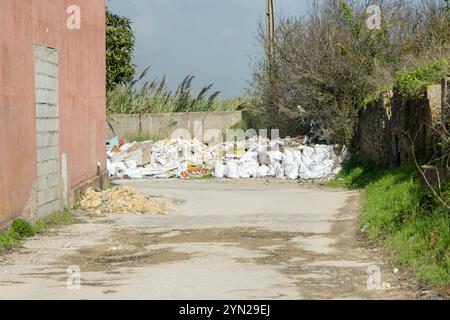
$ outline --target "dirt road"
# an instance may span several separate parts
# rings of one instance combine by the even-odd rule
[[[22,298],[27,299],[353,299],[413,299],[418,297],[416,288],[404,282],[400,273],[394,275],[392,266],[388,266],[379,258],[380,254],[359,245],[356,240],[359,195],[353,192],[329,190],[287,182],[198,180],[194,181],[163,180],[159,181],[139,181],[130,183],[150,195],[172,198],[178,213],[170,216],[139,216],[131,215],[100,217],[82,217],[83,223],[57,229],[47,235],[25,241],[21,250],[0,257],[0,299]],[[380,276],[385,288],[369,290],[367,286],[368,268],[380,269]],[[67,267],[79,266],[81,288],[77,289],[78,269],[72,267],[75,277],[68,277]]]

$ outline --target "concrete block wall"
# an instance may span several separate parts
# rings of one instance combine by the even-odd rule
[[[204,112],[182,113],[159,113],[136,115],[109,115],[109,122],[114,129],[114,132],[107,125],[107,135],[109,139],[116,135],[126,140],[133,135],[141,131],[153,137],[164,138],[170,138],[175,130],[180,129],[184,129],[188,130],[192,138],[196,134],[195,129],[201,127],[204,134],[205,130],[214,129],[222,132],[232,127],[242,120],[242,111],[234,112]]]
[[[41,45],[35,45],[34,50],[35,61],[36,121],[37,168],[37,213],[38,217],[43,217],[62,209],[62,197],[60,187],[59,160],[59,114],[57,82],[58,70],[58,51]]]

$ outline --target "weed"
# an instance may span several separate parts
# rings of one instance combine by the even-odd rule
[[[139,131],[126,137],[126,140],[129,141],[135,142],[154,141],[158,141],[163,140],[167,137],[163,135],[153,135],[147,132],[141,131]]]
[[[36,234],[40,234],[46,231],[51,226],[72,224],[78,222],[78,219],[68,210],[64,210],[63,212],[50,216],[46,218],[37,220],[34,224],[30,223],[24,219],[20,218],[13,221],[10,230],[0,231],[0,250],[13,248],[21,240],[25,238],[30,237]]]
[[[21,238],[30,237],[34,235],[35,233],[33,226],[27,221],[24,219],[18,218],[20,219],[15,219],[12,223],[12,225],[11,230]]]
[[[392,169],[377,169],[371,166],[352,161],[345,164],[342,172],[338,178],[328,186],[365,189],[363,199],[363,212],[361,216],[361,226],[365,226],[364,233],[367,238],[387,248],[392,255],[392,259],[397,263],[413,271],[419,279],[430,285],[438,287],[449,285],[450,263],[450,212],[426,189],[421,188],[419,182],[419,173],[414,164],[406,164],[400,167]],[[450,184],[442,192],[443,197],[450,200]]]

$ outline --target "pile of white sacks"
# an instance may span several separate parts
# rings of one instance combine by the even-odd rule
[[[197,140],[190,141],[180,140],[169,140],[159,141],[148,147],[149,142],[142,143],[147,148],[136,148],[136,143],[123,145],[119,151],[108,146],[108,168],[111,178],[121,179],[125,178],[132,179],[155,178],[184,177],[183,173],[188,172],[189,168],[196,167],[208,170],[217,178],[240,179],[274,177],[281,179],[324,180],[332,179],[340,172],[343,161],[347,158],[348,154],[345,147],[322,145],[307,145],[297,140],[288,138],[275,140],[259,137],[255,137],[243,141],[222,143],[211,146],[201,143]],[[145,150],[151,153],[142,155]],[[134,150],[129,154],[127,150]]]

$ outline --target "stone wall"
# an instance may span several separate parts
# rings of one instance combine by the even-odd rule
[[[443,121],[445,124],[448,130],[450,130],[450,77],[447,77],[442,79],[441,84],[441,100],[442,112],[442,116],[445,120]]]
[[[364,161],[372,161],[379,165],[389,165],[391,162],[392,153],[391,140],[391,104],[392,92],[380,94],[379,99],[367,105],[364,109],[359,112],[359,123],[355,146],[358,158]]]
[[[399,165],[415,158],[419,160],[429,160],[433,154],[433,121],[441,116],[450,118],[450,107],[443,108],[445,99],[449,100],[449,81],[444,79],[441,85],[432,85],[427,88],[426,98],[413,100],[403,99],[398,93],[383,93],[378,100],[368,105],[359,112],[359,123],[358,130],[354,144],[354,149],[359,159],[365,161],[370,161],[380,166],[393,165]]]

